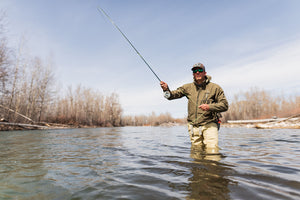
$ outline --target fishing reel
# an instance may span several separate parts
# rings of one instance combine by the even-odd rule
[[[164,91],[164,97],[167,99],[169,99],[171,95],[171,94],[169,90],[165,90],[167,91]]]

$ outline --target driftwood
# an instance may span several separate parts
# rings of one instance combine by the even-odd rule
[[[223,126],[228,127],[245,127],[249,128],[266,129],[277,129],[281,128],[285,129],[289,128],[290,129],[300,129],[300,114],[296,114],[289,117],[283,118],[260,119],[252,120],[228,120],[227,123],[223,124]]]
[[[282,120],[282,119],[275,119],[271,118],[273,119],[265,119],[249,120],[228,120],[227,123],[232,124],[248,124],[261,123],[274,122]],[[287,119],[285,118],[283,119],[285,120]]]
[[[48,126],[44,126],[29,124],[17,123],[1,122],[0,121],[0,125],[11,126],[16,126],[21,127],[25,129],[30,128],[42,129],[46,129],[50,128]]]
[[[0,104],[0,107],[5,109],[18,115],[31,122],[33,124],[17,123],[11,123],[7,121],[4,119],[6,121],[0,121],[0,125],[7,126],[13,126],[20,127],[24,129],[48,129],[50,125],[44,122],[40,122],[38,123],[26,116],[11,109],[4,106]]]
[[[6,109],[11,112],[13,112],[22,117],[34,123],[35,123],[33,120],[28,117],[17,112],[13,110],[2,105],[0,105],[0,107]]]
[[[298,114],[287,118],[285,118],[275,122],[264,123],[260,123],[255,125],[255,128],[260,129],[266,129],[283,128],[296,129],[300,129],[300,117],[299,119],[300,114]]]
[[[294,118],[300,117],[300,114],[295,114],[297,115],[294,115],[285,119],[278,121],[279,122],[287,121],[288,120]]]

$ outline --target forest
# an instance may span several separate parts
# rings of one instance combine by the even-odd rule
[[[122,106],[120,103],[118,94],[114,93],[104,95],[99,91],[79,85],[75,89],[70,86],[63,90],[64,87],[58,84],[53,68],[53,61],[51,57],[44,60],[38,57],[31,57],[27,55],[25,49],[26,43],[24,39],[21,39],[18,48],[14,49],[8,46],[8,39],[6,36],[5,19],[4,14],[0,12],[0,120],[13,123],[35,123],[42,122],[64,124],[79,126],[94,126],[98,127],[117,126],[139,126],[150,125],[155,126],[167,123],[184,123],[186,119],[174,119],[170,113],[162,113],[157,115],[154,111],[150,115],[124,116]],[[274,116],[281,117],[287,117],[295,114],[300,113],[300,96],[295,95],[287,97],[283,95],[279,96],[275,96],[262,89],[257,88],[253,88],[248,91],[239,93],[235,95],[234,99],[229,99],[230,106],[228,111],[222,114],[223,116],[222,121],[242,119],[256,119],[269,118]]]

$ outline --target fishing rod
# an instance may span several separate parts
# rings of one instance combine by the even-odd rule
[[[144,62],[151,71],[159,81],[160,83],[161,81],[161,80],[158,76],[154,71],[143,57],[131,42],[121,30],[116,24],[110,17],[102,8],[98,7],[98,9],[99,13],[103,13],[115,27],[122,35],[131,46]]]
[[[112,24],[121,34],[131,46],[144,62],[150,70],[155,76],[158,80],[160,83],[161,81],[161,80],[151,67],[140,53],[135,47],[132,43],[127,37],[121,30],[108,14],[100,7],[97,8],[100,14],[102,13],[103,14],[107,17]],[[171,95],[170,91],[168,90],[166,91],[164,91],[164,97],[168,99]],[[203,112],[202,114],[197,117],[194,121],[194,122],[205,113]],[[197,105],[193,100],[190,101]],[[206,96],[206,101],[207,99],[207,94]]]
[[[132,43],[127,37],[121,30],[108,14],[100,7],[97,8],[100,14],[102,13],[103,14],[107,17],[112,24],[122,35],[131,46],[144,62],[151,71],[155,76],[158,80],[160,83],[161,81],[161,80],[151,67],[139,52]],[[169,90],[165,91],[164,92],[164,97],[168,99],[171,95]],[[197,117],[194,121],[194,122],[205,113],[203,112],[202,114]],[[195,103],[192,99],[191,102],[193,102],[197,107],[196,101]],[[206,92],[206,100],[204,101],[207,101],[207,98],[208,96]]]

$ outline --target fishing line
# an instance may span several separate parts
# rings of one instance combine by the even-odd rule
[[[131,46],[144,62],[151,71],[159,81],[160,83],[161,81],[161,80],[158,76],[154,71],[143,57],[131,42],[121,30],[116,24],[110,17],[102,8],[98,7],[98,9],[99,13],[103,13],[115,27],[122,35]]]

